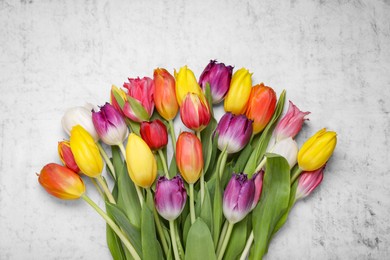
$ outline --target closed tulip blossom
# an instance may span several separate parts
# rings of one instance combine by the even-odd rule
[[[261,196],[262,188],[263,184],[264,172],[265,171],[261,170],[260,171],[253,175],[252,178],[253,181],[255,185],[255,189],[254,198],[251,208],[251,210],[255,208],[259,201]]]
[[[147,121],[142,122],[140,128],[140,134],[142,138],[148,145],[152,150],[157,150],[162,148],[166,146],[168,142],[168,135],[166,126],[159,120],[157,119],[150,122],[145,122]]]
[[[90,109],[85,106],[86,107],[77,106],[79,107],[74,107],[67,109],[61,121],[64,130],[70,137],[70,133],[73,127],[77,125],[81,125],[93,138],[95,142],[96,141],[100,138],[99,137],[95,129],[94,125],[92,121],[92,114],[91,109]]]
[[[198,83],[193,72],[186,66],[185,66],[181,68],[180,68],[179,72],[174,72],[175,77],[176,81],[176,96],[179,106],[181,106],[185,98],[188,93],[194,93],[198,95],[202,95],[202,90],[198,84]]]
[[[226,95],[229,89],[232,76],[233,66],[227,66],[223,63],[217,63],[216,60],[211,60],[202,73],[199,79],[199,84],[204,92],[207,84],[211,85],[210,86],[210,90],[213,104],[216,104],[222,101]]]
[[[245,113],[248,101],[251,93],[252,85],[251,73],[245,68],[241,68],[234,73],[232,77],[229,90],[225,98],[224,104],[224,108],[226,112],[230,112],[236,115],[243,114]]]
[[[284,139],[276,143],[271,151],[269,151],[269,152],[277,154],[285,158],[287,161],[290,167],[291,170],[297,162],[298,146],[295,140],[294,140],[290,137],[285,139]]]
[[[154,89],[155,89],[153,80],[149,77],[145,77],[141,79],[139,78],[129,78],[129,83],[124,83],[123,87],[128,90],[127,94],[128,96],[123,108],[123,112],[127,117],[136,122],[140,122],[149,120],[149,119],[153,113],[154,109],[154,100],[153,102]],[[139,106],[138,108],[133,107],[129,100],[131,98],[136,102],[137,102]]]
[[[215,131],[218,135],[218,147],[222,152],[225,148],[227,153],[235,153],[243,149],[249,141],[253,132],[252,121],[243,115],[234,115],[230,113],[226,113],[220,120],[217,126]]]
[[[60,141],[62,142],[58,142],[58,152],[61,162],[68,168],[77,173],[81,172],[75,161],[73,154],[71,150],[70,143],[69,141]]]
[[[101,139],[105,143],[109,145],[117,145],[122,144],[125,140],[129,132],[126,124],[124,119],[120,113],[113,106],[107,103],[101,107],[99,112],[92,111],[92,120],[94,124],[95,128]]]
[[[188,93],[185,98],[180,108],[180,116],[183,123],[186,127],[195,131],[200,131],[204,129],[209,123],[211,118],[210,111],[208,104],[203,94],[198,95],[193,93]]]
[[[42,187],[50,194],[58,198],[66,200],[77,199],[81,197],[85,192],[85,186],[82,180],[79,175],[68,168],[54,163],[49,163],[42,168],[39,175],[38,180]]]
[[[161,68],[154,69],[154,76],[153,78],[155,87],[154,100],[155,105],[158,112],[162,117],[168,121],[174,119],[177,113],[179,108],[178,103],[176,97],[176,86],[174,77],[165,69]]]
[[[158,212],[163,218],[169,221],[175,220],[181,213],[184,207],[186,202],[187,196],[183,181],[181,177],[177,175],[170,180],[165,177],[161,176],[158,180],[156,185],[155,198],[155,205]]]
[[[114,85],[113,84],[110,93],[110,101],[112,106],[119,112],[124,116],[124,114],[122,110],[124,105],[127,100],[126,92],[122,89],[120,89]]]
[[[302,199],[306,197],[322,182],[323,176],[323,172],[325,168],[325,166],[322,167],[314,171],[306,171],[301,173],[298,180],[298,184],[296,192],[295,199],[296,200]]]

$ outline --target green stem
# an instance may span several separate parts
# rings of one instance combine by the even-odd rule
[[[244,260],[247,259],[248,254],[254,239],[254,236],[253,229],[250,234],[250,236],[249,236],[244,249],[241,255],[240,260]]]
[[[217,253],[217,260],[221,260],[222,259],[228,244],[234,226],[235,225],[229,222],[228,228],[222,246],[221,251]]]
[[[172,144],[173,148],[173,153],[175,156],[176,150],[176,137],[174,127],[173,120],[170,120],[168,121],[169,125],[169,129],[171,137]]]
[[[120,148],[123,158],[126,160],[126,151],[123,144],[121,143],[117,146]]]
[[[217,252],[219,252],[221,250],[222,244],[226,235],[227,230],[229,222],[226,220],[225,220],[220,236],[220,237],[218,241]]]
[[[116,179],[116,175],[114,167],[112,163],[104,149],[99,142],[96,142],[98,148],[102,156],[105,161],[107,166],[110,170],[112,174],[112,176],[114,179],[114,180]]]
[[[159,216],[155,207],[153,207],[153,211],[154,217],[156,224],[157,229],[160,239],[161,240],[163,249],[166,257],[168,256],[169,250],[164,234],[161,223]]]
[[[102,188],[110,203],[115,204],[116,204],[116,202],[107,185],[105,181],[104,181],[102,176],[100,175],[97,177],[96,178],[98,182]]]
[[[91,177],[89,178],[95,187],[102,198],[104,199],[104,194],[101,189],[98,185],[95,179],[96,178]]]
[[[136,190],[140,203],[142,209],[144,202],[144,197],[142,193],[142,191],[140,187],[138,185],[134,184],[134,185],[136,189]]]
[[[135,260],[141,260],[140,256],[137,253],[135,249],[131,243],[120,229],[110,217],[95,203],[86,195],[84,194],[80,197],[85,201],[93,208],[94,208],[99,215],[101,215],[106,222],[118,236],[120,238],[122,242],[129,251],[132,256]]]
[[[202,207],[202,205],[204,200],[205,192],[205,186],[204,175],[204,171],[202,167],[202,170],[200,178],[200,191],[201,199],[200,203]],[[196,131],[196,134],[199,140],[201,141],[201,136],[200,131]]]
[[[267,160],[265,156],[256,168],[254,172],[255,173],[256,173],[262,169],[265,164]]]
[[[180,259],[184,259],[185,257],[184,249],[183,248],[182,244],[180,240],[180,236],[178,232],[177,222],[175,222],[176,226],[175,224],[175,229],[176,241],[178,249]]]
[[[303,170],[298,167],[293,173],[291,177],[290,185],[291,184],[295,183],[294,182],[302,172]]]
[[[194,184],[189,184],[190,194],[190,210],[191,224],[193,224],[194,223],[196,218],[195,215],[194,198]]]
[[[180,260],[180,259],[176,242],[175,226],[174,221],[175,220],[171,220],[169,221],[170,227],[170,232],[172,244],[173,249],[174,253],[175,260]]]
[[[219,178],[222,179],[222,177],[225,167],[227,159],[228,153],[227,153],[225,148],[222,152],[221,157],[222,155],[221,164],[219,170]]]
[[[161,159],[164,171],[165,174],[167,178],[169,178],[169,174],[167,165],[165,157],[163,152],[160,148],[158,151],[158,153]]]

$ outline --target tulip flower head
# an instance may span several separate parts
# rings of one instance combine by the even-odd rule
[[[243,149],[249,141],[251,137],[253,129],[252,125],[252,121],[248,119],[245,115],[234,115],[230,113],[226,113],[220,120],[217,126],[215,131],[218,135],[218,147],[222,152],[225,148],[227,153],[235,153]]]
[[[70,146],[70,142],[68,141],[60,141],[62,142],[58,142],[58,151],[61,162],[68,168],[77,173],[81,172],[80,171],[80,170],[76,163],[72,152]]]
[[[103,142],[109,145],[118,145],[124,142],[129,132],[125,121],[121,114],[114,107],[108,103],[101,107],[99,112],[92,111],[92,120],[96,130],[98,134]]]
[[[102,173],[103,167],[103,160],[101,156],[98,148],[94,140],[90,134],[82,127],[82,126],[78,125],[72,128],[70,136],[70,146],[76,162],[80,170],[86,175],[90,177],[98,177]]]
[[[320,130],[306,141],[301,148],[298,153],[298,164],[301,170],[306,171],[314,171],[324,166],[333,153],[334,150],[337,143],[337,137],[336,133],[332,131],[327,131],[325,128]]]
[[[77,199],[81,197],[85,192],[85,186],[82,180],[79,175],[68,168],[54,163],[49,163],[43,167],[39,175],[38,181],[47,192],[52,195],[58,198],[66,200]]]
[[[155,105],[158,112],[162,117],[168,121],[174,119],[177,113],[179,108],[176,97],[176,93],[175,86],[176,86],[174,77],[165,69],[161,68],[154,69],[154,79],[153,77],[155,87],[154,100]]]
[[[223,201],[223,211],[225,218],[230,222],[228,223],[234,224],[242,220],[251,210],[253,204],[255,193],[255,185],[253,179],[249,180],[248,179],[246,174],[241,173],[239,174],[234,174],[230,180],[224,192]]]
[[[255,189],[254,198],[251,208],[252,211],[255,208],[259,201],[261,196],[262,188],[263,184],[264,172],[265,171],[261,170],[260,171],[252,176],[252,179],[255,185]]]
[[[246,68],[241,68],[234,73],[232,77],[229,90],[225,98],[224,104],[224,108],[226,112],[230,112],[236,115],[243,114],[245,113],[247,105],[251,93],[252,83],[251,74]]]
[[[133,133],[131,133],[128,138],[126,149],[126,159],[128,172],[131,179],[136,185],[145,188],[149,188],[154,182],[157,176],[157,164],[154,156],[152,152],[147,144],[142,138],[138,136]]]
[[[136,122],[146,121],[150,118],[153,113],[154,109],[154,100],[153,102],[154,89],[155,89],[153,80],[149,77],[145,77],[141,79],[139,78],[129,78],[129,83],[124,83],[123,87],[128,90],[127,97],[127,103],[126,101],[123,108],[123,112],[127,117]],[[132,100],[133,102],[129,101]]]
[[[229,89],[232,76],[233,66],[227,66],[223,63],[217,63],[216,60],[211,60],[202,73],[199,79],[199,84],[204,92],[207,84],[211,85],[210,86],[210,90],[213,102],[214,105],[222,101],[226,95]]]
[[[159,120],[157,118],[156,120],[149,122],[145,122],[147,121],[142,122],[140,128],[140,134],[142,138],[148,145],[152,150],[157,150],[162,148],[166,146],[168,142],[168,135],[166,126]]]
[[[99,140],[99,137],[96,131],[92,121],[92,114],[91,109],[86,108],[88,107],[84,107],[78,106],[80,107],[74,107],[67,109],[61,121],[63,129],[69,136],[73,127],[77,125],[81,125],[93,138],[95,141]]]
[[[155,198],[155,205],[158,212],[163,218],[169,221],[175,220],[181,213],[185,205],[187,196],[183,181],[181,177],[178,175],[170,180],[163,176],[159,177],[156,185]]]
[[[182,132],[179,136],[177,141],[176,148],[176,160],[179,171],[184,179],[188,184],[193,184],[199,179],[204,165],[203,160],[202,145],[199,139],[192,133],[186,132]]]
[[[186,127],[195,131],[200,131],[204,129],[209,123],[211,118],[210,111],[208,104],[203,94],[199,95],[192,93],[188,93],[185,98],[180,108],[180,116],[183,123]]]
[[[176,81],[176,96],[179,106],[181,106],[184,100],[184,99],[188,93],[194,93],[198,95],[202,95],[202,90],[198,84],[194,74],[187,66],[183,66],[185,67],[180,68],[179,72],[177,73],[175,69],[174,73]]]
[[[322,167],[314,171],[306,171],[301,173],[298,180],[298,184],[296,192],[295,199],[296,200],[302,199],[306,197],[322,182],[323,176],[323,172],[325,168],[325,166]]]
[[[285,139],[284,139],[276,143],[270,152],[277,154],[285,158],[287,161],[290,167],[291,170],[297,162],[298,146],[295,140],[294,140],[290,137]]]

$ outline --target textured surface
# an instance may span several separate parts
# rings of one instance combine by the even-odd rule
[[[111,259],[105,240],[105,230],[103,220],[81,201],[64,202],[48,196],[38,184],[35,174],[46,162],[57,161],[57,141],[65,137],[60,124],[61,117],[67,107],[89,103],[102,104],[107,100],[111,84],[121,85],[129,77],[151,75],[154,68],[161,65],[171,71],[187,63],[198,76],[211,57],[240,68],[244,65],[252,71],[255,83],[263,82],[272,87],[279,93],[286,88],[288,97],[302,109],[313,112],[298,139],[299,143],[324,126],[338,131],[339,142],[321,187],[310,197],[296,205],[286,225],[275,237],[266,259],[386,259],[390,253],[390,189],[389,162],[390,114],[390,4],[389,0],[377,1],[257,1],[182,1],[176,4],[169,1],[37,1],[33,0],[9,1],[0,0],[0,138],[0,259]],[[97,198],[90,187],[92,197]]]

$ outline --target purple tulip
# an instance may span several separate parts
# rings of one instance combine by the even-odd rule
[[[248,180],[247,175],[242,173],[238,174],[234,174],[230,180],[224,192],[223,203],[223,212],[226,219],[232,224],[236,223],[242,220],[251,210],[255,195],[255,184],[253,179]]]
[[[264,172],[265,171],[261,170],[260,171],[252,176],[252,180],[254,181],[255,187],[254,199],[252,204],[251,209],[254,209],[259,201],[261,196],[262,189],[263,183]]]
[[[227,93],[229,89],[232,76],[233,66],[227,66],[223,63],[217,63],[216,60],[211,60],[202,73],[199,79],[199,84],[203,90],[205,90],[206,84],[209,83],[213,104],[219,103],[223,100]]]
[[[92,120],[95,128],[98,134],[104,143],[111,145],[118,145],[122,143],[126,138],[128,134],[128,129],[124,119],[120,113],[110,104],[106,103],[104,106],[100,107],[100,111],[96,112],[92,109]]]
[[[155,205],[158,212],[165,220],[171,221],[177,218],[181,213],[185,205],[187,196],[183,181],[181,177],[178,175],[170,180],[163,176],[159,177],[156,187],[155,198]]]
[[[239,151],[244,148],[249,141],[253,132],[252,121],[248,119],[245,115],[234,115],[230,113],[226,113],[220,120],[216,128],[215,132],[218,133],[218,148],[222,151],[226,148],[226,153],[234,153]]]
[[[295,200],[302,199],[306,197],[322,182],[323,176],[323,172],[325,168],[325,166],[317,170],[313,171],[305,171],[301,173],[299,178],[298,180],[298,184],[295,197]]]

